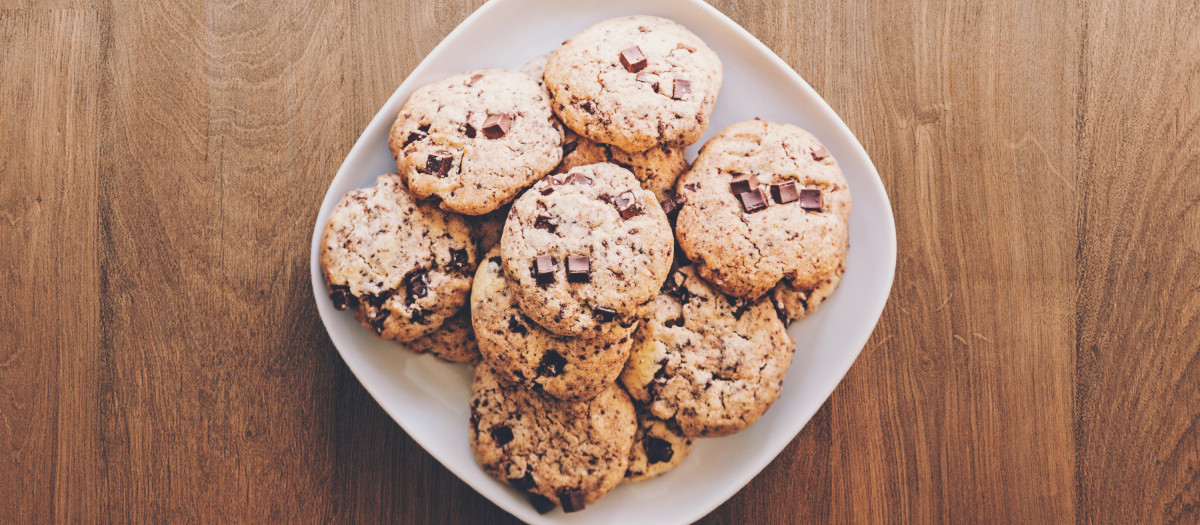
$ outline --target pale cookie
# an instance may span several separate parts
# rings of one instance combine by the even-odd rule
[[[471,301],[472,317],[484,362],[507,382],[541,390],[550,395],[564,400],[585,400],[595,397],[617,378],[628,357],[633,327],[623,329],[619,339],[609,342],[598,338],[586,339],[554,335],[521,313],[504,272],[498,248],[493,250],[481,261],[474,280]]]
[[[746,301],[724,295],[699,277],[692,266],[685,266],[674,272],[655,301],[648,316],[635,333],[632,354],[620,378],[630,395],[659,419],[676,421],[684,435],[695,437],[732,435],[755,422],[775,401],[793,356],[795,346],[768,300]]]
[[[792,280],[784,279],[770,292],[771,299],[785,324],[802,319],[813,313],[837,288],[845,271],[844,262],[824,281],[813,287],[807,287],[797,286]]]
[[[538,182],[513,204],[500,244],[505,269],[522,310],[537,323],[556,334],[589,338],[615,339],[640,316],[657,293],[671,266],[674,244],[669,221],[652,193],[641,188],[631,172],[609,163],[577,167],[566,174],[551,175]]]
[[[614,146],[598,143],[580,136],[568,129],[565,133],[563,145],[563,160],[553,173],[564,173],[576,167],[601,162],[613,163],[631,171],[644,188],[653,192],[660,202],[673,198],[676,179],[689,168],[683,148],[658,145],[640,153],[630,154]]]
[[[476,366],[472,390],[470,426],[470,443],[477,462],[489,475],[527,493],[540,512],[547,512],[559,503],[567,513],[583,510],[585,506],[593,504],[619,484],[624,476],[637,424],[634,407],[626,393],[613,383],[590,401],[578,402],[561,401],[522,387],[505,385],[487,365]]]
[[[638,427],[630,453],[629,465],[626,472],[624,483],[630,483],[648,480],[672,470],[682,462],[690,452],[692,447],[692,439],[683,435],[677,424],[671,421],[665,421],[657,418],[643,408],[637,408]]]
[[[479,361],[480,356],[477,342],[471,321],[470,311],[469,307],[465,307],[456,314],[445,321],[441,327],[431,333],[413,340],[405,344],[408,349],[417,353],[429,353],[445,361],[470,364]]]
[[[401,173],[408,181],[409,190],[419,198],[439,197],[443,209],[470,215],[481,215],[507,204],[524,188],[553,169],[561,159],[562,130],[552,112],[544,89],[521,72],[499,69],[479,69],[453,76],[417,89],[403,106],[390,132],[389,146]]]
[[[595,142],[614,145],[632,154],[660,145],[683,147],[698,141],[705,130],[722,81],[721,60],[703,41],[680,24],[667,19],[648,16],[631,16],[603,21],[574,36],[551,54],[545,69],[544,80],[553,97],[554,110],[565,125]]]
[[[467,224],[461,217],[446,213],[431,204],[416,202],[405,189],[401,176],[391,174],[377,177],[376,187],[356,190],[345,195],[330,214],[321,242],[320,260],[334,305],[340,310],[353,309],[357,320],[383,338],[406,342],[434,331],[466,304],[477,260],[476,247]]]
[[[754,299],[762,296],[785,279],[797,290],[808,291],[829,282],[843,268],[848,248],[848,220],[851,204],[850,190],[839,166],[824,146],[811,134],[795,126],[753,119],[727,127],[704,146],[690,171],[681,176],[676,187],[685,201],[675,222],[678,241],[687,258],[697,263],[700,275],[731,295]],[[796,304],[788,310],[804,310]]]

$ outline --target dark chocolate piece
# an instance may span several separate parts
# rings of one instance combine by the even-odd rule
[[[405,281],[407,292],[408,305],[413,303],[416,299],[427,297],[430,281],[427,271],[419,269],[412,272],[406,277]]]
[[[443,151],[438,151],[428,155],[426,163],[426,172],[442,177],[446,176],[452,166],[453,161],[453,157],[449,152]]]
[[[578,145],[578,141],[573,142],[564,143],[562,147],[563,153],[564,158],[569,155],[576,150]]]
[[[672,98],[676,100],[681,100],[691,92],[691,83],[689,80],[675,79],[673,86]]]
[[[512,441],[514,437],[512,430],[506,426],[500,425],[492,428],[490,432],[493,439],[498,445],[503,446]]]
[[[799,192],[795,182],[787,182],[785,183],[771,186],[771,194],[775,201],[780,204],[785,204],[793,202],[799,199]]]
[[[568,256],[566,264],[568,282],[577,283],[583,283],[590,282],[590,260],[588,256]]]
[[[462,127],[460,128],[467,137],[472,139],[476,137],[476,130],[472,124],[468,123],[464,123]]]
[[[528,491],[536,487],[536,484],[532,476],[532,471],[527,470],[524,476],[519,478],[508,478],[508,483],[515,488],[522,491]]]
[[[564,512],[570,513],[585,510],[585,498],[583,492],[577,489],[562,490],[558,494],[559,500]]]
[[[528,494],[528,499],[531,504],[539,514],[546,514],[554,510],[556,506],[552,500],[543,496],[536,494]]]
[[[487,139],[498,139],[503,137],[510,128],[513,120],[512,116],[505,114],[489,114],[483,125],[482,131]]]
[[[636,73],[647,67],[647,59],[639,47],[635,46],[626,49],[620,52],[620,61],[627,71],[632,73]]]
[[[538,373],[540,376],[551,377],[557,376],[562,373],[567,361],[561,354],[553,350],[548,350],[544,355],[539,364]]]
[[[616,315],[616,311],[612,308],[600,306],[595,306],[594,310],[596,318],[603,322],[610,322],[615,319]]]
[[[351,293],[348,285],[330,285],[330,297],[334,305],[337,310],[346,310],[358,307],[358,299]]]
[[[551,221],[551,217],[540,213],[535,220],[535,224],[534,227],[552,233],[556,232],[557,225]]]
[[[385,290],[377,295],[373,294],[369,294],[363,298],[368,304],[377,309],[381,307],[389,299],[393,292],[392,290]]]
[[[660,204],[665,214],[669,217],[673,216],[686,202],[687,200],[685,196],[681,194],[677,194],[661,202]]]
[[[800,191],[799,199],[801,207],[808,211],[822,211],[823,205],[823,201],[822,192],[818,189],[804,189]]]
[[[555,274],[554,263],[552,259],[549,255],[540,255],[535,258],[534,269],[537,283],[542,285],[554,283],[555,279]]]
[[[699,183],[690,183],[685,185],[685,189],[689,190],[690,191],[697,191],[700,187]]]
[[[429,323],[428,316],[432,313],[419,307],[414,307],[410,315],[411,319],[418,324],[425,325]]]
[[[731,180],[730,185],[731,192],[736,195],[757,189],[759,185],[757,177],[751,174],[744,174],[738,176]]]
[[[466,268],[469,262],[469,258],[466,249],[450,249],[450,261],[447,268],[458,270]]]
[[[753,213],[766,208],[768,204],[766,196],[761,188],[754,190],[741,193],[737,195],[746,213]]]
[[[523,335],[527,333],[528,331],[527,327],[521,323],[521,322],[518,318],[514,316],[510,316],[508,320],[508,330],[512,333]]]
[[[570,184],[593,185],[593,182],[591,178],[581,173],[572,173],[564,179],[563,184]]]
[[[428,136],[427,133],[418,130],[411,132],[405,141],[402,147],[406,147],[415,141],[422,140]]]
[[[431,127],[431,124],[421,124],[423,125],[419,125],[418,130],[423,133],[428,133]]]
[[[390,310],[381,310],[376,314],[369,318],[368,322],[376,335],[382,335],[385,328],[384,323],[390,314]]]
[[[635,194],[629,189],[613,198],[613,203],[620,215],[624,219],[629,219],[642,213],[642,207],[637,201]]]
[[[670,442],[654,437],[648,436],[642,441],[644,446],[649,464],[654,464],[662,462],[670,461],[673,456],[673,448]]]
[[[811,153],[813,160],[820,161],[830,156],[830,152],[822,145],[818,145]]]

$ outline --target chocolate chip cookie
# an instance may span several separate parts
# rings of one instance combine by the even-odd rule
[[[477,342],[472,325],[469,307],[465,307],[456,314],[445,321],[441,327],[431,333],[408,342],[405,345],[408,349],[417,353],[429,353],[445,361],[460,363],[474,363],[479,361],[480,356]]]
[[[651,16],[630,16],[603,21],[574,36],[551,54],[545,69],[544,80],[553,98],[554,110],[565,125],[593,141],[612,145],[631,153],[641,152],[657,145],[680,147],[695,143],[704,132],[722,82],[721,60],[700,38],[675,21]]]
[[[688,259],[696,262],[700,275],[731,295],[748,298],[760,298],[783,280],[795,290],[807,294],[821,286],[837,282],[833,277],[843,270],[848,247],[848,220],[851,204],[850,190],[839,166],[827,149],[811,134],[795,126],[759,120],[754,120],[732,125],[707,142],[689,172],[681,176],[676,187],[686,201],[678,212],[676,231],[680,245]],[[796,319],[808,308],[799,301],[801,294],[780,290],[779,301]]]
[[[561,401],[522,387],[505,385],[487,365],[476,366],[472,390],[470,428],[470,441],[477,463],[490,475],[528,494],[532,503],[542,512],[547,512],[559,503],[567,513],[583,510],[585,506],[593,504],[619,484],[624,476],[637,424],[634,407],[627,394],[613,383],[590,401],[578,402]]]
[[[692,439],[685,436],[674,422],[661,420],[643,408],[637,408],[638,426],[633,445],[630,450],[630,458],[624,482],[628,483],[648,480],[672,470],[682,462],[690,452],[692,447]]]
[[[462,218],[444,212],[431,204],[416,202],[406,190],[401,176],[390,174],[378,177],[374,187],[356,190],[345,195],[330,214],[321,242],[320,260],[334,305],[341,310],[354,310],[356,319],[382,338],[405,342],[434,331],[466,304],[476,264],[476,247],[467,224]]]
[[[735,433],[755,422],[775,401],[793,356],[794,346],[770,302],[764,299],[749,301],[725,296],[698,276],[693,266],[685,266],[672,273],[645,319],[635,333],[631,356],[620,378],[630,395],[658,419],[675,421],[684,435],[692,437],[721,436]]]
[[[559,336],[547,331],[521,312],[504,272],[498,248],[491,251],[481,262],[474,281],[471,300],[472,316],[484,361],[506,382],[539,389],[556,398],[567,400],[585,400],[595,397],[617,378],[628,356],[631,343],[632,327],[623,329],[619,339],[608,341]]]
[[[389,145],[401,174],[406,177],[409,189],[419,198],[438,197],[443,209],[470,215],[481,215],[496,209],[511,201],[524,188],[553,169],[561,159],[562,128],[553,115],[544,89],[522,72],[500,69],[479,69],[453,76],[417,89],[403,106],[390,132]]]
[[[610,163],[579,166],[565,174],[551,175],[539,181],[513,204],[501,241],[502,260],[521,309],[537,323],[558,335],[614,340],[637,320],[657,293],[671,266],[674,244],[669,222],[653,193],[641,188],[631,172]]]
[[[644,188],[653,192],[660,202],[673,198],[676,179],[689,168],[683,148],[658,145],[639,153],[631,154],[611,145],[598,143],[582,137],[567,128],[563,144],[563,160],[553,173],[564,173],[576,167],[594,163],[607,162],[615,164],[631,171]]]
[[[814,286],[798,285],[792,279],[783,279],[770,293],[771,299],[785,324],[802,319],[816,311],[819,306],[836,290],[845,271],[844,260],[826,280]]]

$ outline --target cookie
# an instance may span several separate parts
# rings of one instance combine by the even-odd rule
[[[374,187],[356,190],[345,195],[331,213],[322,236],[320,260],[333,304],[340,310],[353,309],[359,322],[382,338],[405,342],[434,331],[466,304],[477,260],[476,247],[467,224],[462,218],[444,212],[431,204],[416,202],[406,190],[400,175],[391,174],[378,177]]]
[[[417,89],[404,104],[390,132],[389,146],[401,173],[407,178],[409,190],[419,198],[438,197],[442,209],[470,215],[483,215],[513,200],[520,191],[553,169],[561,159],[562,130],[552,113],[545,90],[523,73],[502,69],[478,69],[450,77]]]
[[[558,503],[569,513],[593,504],[619,484],[624,476],[637,424],[634,407],[626,393],[614,384],[610,384],[601,394],[586,402],[561,401],[522,387],[505,385],[487,365],[476,366],[472,389],[470,428],[470,443],[477,462],[489,475],[527,493],[539,511],[549,511]]]
[[[652,193],[641,188],[629,170],[607,163],[576,167],[566,174],[548,176],[535,184],[513,204],[501,240],[502,258],[521,310],[540,325],[557,334],[586,338],[601,337],[612,340],[637,320],[657,293],[670,268],[674,246],[670,223]]]
[[[551,53],[546,53],[532,59],[521,67],[519,71],[535,79],[538,84],[544,87],[544,73]]]
[[[813,287],[798,285],[791,279],[783,279],[771,292],[770,297],[785,324],[802,319],[816,311],[819,306],[836,290],[845,271],[844,261],[826,280]]]
[[[764,299],[748,301],[726,296],[699,277],[693,266],[684,266],[673,273],[635,334],[631,356],[620,378],[630,395],[658,419],[675,421],[684,435],[692,437],[722,436],[735,433],[755,422],[775,401],[793,356],[794,346],[770,302]]]
[[[628,356],[631,343],[632,328],[625,328],[619,339],[609,342],[598,338],[586,339],[554,335],[520,312],[502,267],[498,249],[494,249],[480,264],[475,277],[471,299],[472,316],[484,361],[507,382],[539,389],[556,398],[567,400],[585,400],[595,397],[617,378]]]
[[[758,120],[733,124],[711,139],[702,149],[691,170],[680,177],[676,188],[685,199],[675,223],[678,241],[687,258],[696,263],[701,276],[718,286],[723,292],[740,297],[759,298],[785,279],[794,289],[808,292],[829,281],[843,268],[848,247],[848,220],[851,204],[850,190],[839,166],[825,147],[811,134],[795,126]],[[804,310],[796,301],[786,300],[793,310]]]
[[[683,148],[658,145],[639,153],[631,154],[616,147],[595,142],[580,136],[568,129],[565,133],[562,163],[552,172],[564,173],[576,167],[594,163],[607,162],[615,164],[631,171],[638,180],[642,187],[653,192],[660,202],[667,200],[675,195],[674,190],[676,179],[689,168]]]
[[[676,424],[656,418],[648,411],[641,407],[637,408],[638,426],[633,445],[630,450],[629,461],[624,482],[629,483],[648,480],[672,470],[682,462],[690,452],[692,447],[692,439],[684,436]]]
[[[478,216],[466,216],[467,221],[473,229],[480,259],[494,247],[498,245],[503,231],[509,208],[506,206],[484,215]]]
[[[649,16],[631,16],[601,21],[573,37],[552,53],[545,68],[544,81],[553,98],[554,110],[565,125],[592,141],[613,145],[632,154],[660,145],[683,147],[698,141],[705,130],[722,81],[722,66],[719,58],[701,39],[673,20]]]
[[[471,364],[479,361],[480,356],[477,342],[472,325],[469,307],[465,307],[456,314],[445,321],[441,327],[431,333],[408,342],[405,346],[410,350],[419,353],[429,353],[445,361]]]

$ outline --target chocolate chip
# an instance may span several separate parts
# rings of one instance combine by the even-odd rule
[[[765,209],[768,205],[766,196],[761,188],[754,190],[741,193],[738,196],[746,213],[753,213]]]
[[[390,290],[386,290],[378,294],[370,294],[362,298],[371,306],[377,309],[382,307],[391,296],[393,292]]]
[[[757,189],[759,185],[757,177],[751,174],[744,174],[738,176],[731,180],[730,185],[731,192],[736,195]]]
[[[503,263],[501,257],[497,256],[492,256],[494,257],[489,258],[489,262],[497,266],[499,266]]]
[[[508,483],[515,488],[522,491],[528,491],[536,487],[536,483],[533,478],[531,471],[527,470],[524,476],[519,478],[508,478]]]
[[[562,147],[563,153],[564,158],[569,155],[576,150],[578,145],[578,141],[574,142],[564,143]]]
[[[612,308],[600,306],[595,306],[594,310],[596,318],[602,322],[610,322],[615,319],[616,315],[616,311]]]
[[[536,494],[528,494],[528,499],[531,504],[539,514],[546,514],[554,510],[556,507],[552,500],[543,496]]]
[[[585,510],[585,497],[581,490],[575,489],[559,490],[558,497],[564,512],[570,513]]]
[[[534,228],[544,230],[550,233],[554,233],[558,226],[552,222],[550,216],[539,214],[535,220]]]
[[[498,139],[503,137],[510,128],[513,120],[513,116],[506,114],[489,114],[483,125],[482,131],[487,139]]]
[[[799,193],[795,182],[787,182],[785,183],[771,186],[771,194],[775,201],[781,204],[785,204],[799,200]]]
[[[358,300],[350,291],[349,285],[330,285],[330,297],[334,305],[337,310],[346,310],[358,307]]]
[[[620,61],[627,71],[632,73],[636,73],[647,67],[647,59],[639,47],[635,46],[626,49],[620,52]]]
[[[445,177],[452,166],[453,161],[453,157],[449,152],[443,151],[438,151],[428,155],[425,168],[427,173],[435,174],[440,177]]]
[[[464,123],[462,127],[460,128],[467,138],[472,138],[472,139],[476,137],[476,130],[472,124],[468,123]]]
[[[537,283],[544,285],[553,283],[555,280],[555,271],[553,259],[548,255],[540,255],[535,258],[534,265],[534,271]]]
[[[411,319],[418,324],[425,325],[429,323],[428,316],[432,313],[419,307],[414,307],[410,315]]]
[[[418,126],[418,130],[423,133],[428,133],[431,127],[431,124],[423,124]]]
[[[475,83],[483,77],[483,75],[478,73],[473,75],[466,81],[465,85],[469,87],[473,86]]]
[[[822,192],[818,189],[804,189],[800,191],[799,199],[801,207],[808,211],[822,211],[823,205],[823,201]]]
[[[659,203],[665,214],[669,217],[676,212],[677,212],[680,206],[674,198],[669,198]]]
[[[468,252],[464,249],[450,249],[450,261],[448,265],[448,268],[456,270],[460,270],[466,268],[469,262]]]
[[[822,145],[818,145],[811,153],[812,158],[817,161],[820,161],[830,156],[830,152]]]
[[[402,147],[406,147],[413,142],[424,139],[428,136],[427,133],[418,130],[411,132],[405,141]]]
[[[426,297],[428,294],[428,289],[430,282],[427,271],[422,269],[419,269],[412,272],[404,278],[407,292],[407,303],[411,304],[417,299]]]
[[[561,374],[567,362],[563,356],[554,350],[548,350],[544,355],[539,364],[538,372],[539,376],[554,377]]]
[[[369,318],[368,322],[377,336],[383,334],[385,328],[384,323],[390,314],[390,310],[381,310],[376,314]]]
[[[672,319],[668,319],[664,322],[664,326],[667,328],[681,327],[684,323],[684,320],[682,316]]]
[[[729,297],[729,301],[733,309],[732,315],[736,320],[740,320],[745,313],[750,308],[751,304],[744,299],[740,298]]]
[[[698,183],[691,183],[685,185],[685,189],[689,190],[690,191],[696,191],[700,188]]]
[[[590,282],[590,260],[588,256],[568,256],[566,261],[567,277],[568,282],[577,283],[583,283]]]
[[[657,91],[659,86],[658,78],[656,75],[646,72],[639,72],[636,78],[636,81],[651,84],[653,90]]]
[[[590,100],[584,100],[580,105],[581,109],[588,113],[593,114],[595,113],[596,109],[594,102]]]
[[[691,92],[691,83],[689,80],[675,79],[673,86],[672,98],[676,100],[681,100]]]
[[[673,456],[673,448],[670,442],[655,437],[647,436],[643,441],[644,446],[649,464],[653,464],[670,461]]]
[[[637,201],[635,194],[631,190],[627,190],[613,198],[613,203],[622,218],[627,220],[642,213],[642,207]]]
[[[521,323],[521,322],[518,318],[514,316],[510,316],[508,322],[508,328],[511,333],[522,335],[526,334],[528,331],[527,327]]]
[[[581,173],[572,173],[564,179],[563,184],[569,184],[592,185],[593,183],[591,178]]]
[[[500,425],[493,427],[490,431],[491,437],[498,445],[503,446],[512,441],[514,437],[512,430],[506,426]]]

